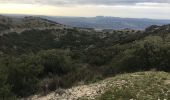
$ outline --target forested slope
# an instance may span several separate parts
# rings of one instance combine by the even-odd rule
[[[170,29],[170,25],[165,25],[163,26],[154,26],[148,27],[145,31],[123,30],[119,30],[107,32],[103,31],[98,32],[98,31],[88,29],[70,28],[55,29],[55,28],[41,30],[39,29],[33,29],[24,31],[20,33],[15,32],[11,32],[0,36],[0,97],[3,99],[11,99],[25,97],[32,95],[36,93],[44,95],[59,88],[69,88],[78,84],[81,82],[86,83],[90,83],[98,81],[110,76],[125,73],[143,71],[154,70],[170,72]]]

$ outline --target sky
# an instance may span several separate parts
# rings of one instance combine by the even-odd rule
[[[0,0],[0,13],[3,14],[25,14],[38,15],[57,16],[75,16],[84,17],[103,16],[109,16],[120,17],[139,18],[143,18],[162,19],[170,19],[170,0]]]

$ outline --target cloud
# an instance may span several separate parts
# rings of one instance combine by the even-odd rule
[[[105,16],[111,16],[137,18],[145,18],[164,19],[170,19],[170,1],[168,0],[0,0],[0,13],[11,14],[24,14],[43,15],[62,16],[87,16],[85,17],[98,16],[100,15]]]
[[[19,3],[32,4],[36,4],[51,5],[132,5],[140,3],[170,3],[170,0],[0,0],[0,3]]]

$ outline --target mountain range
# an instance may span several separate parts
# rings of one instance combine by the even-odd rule
[[[42,18],[45,19],[68,26],[72,27],[85,28],[103,29],[110,29],[114,30],[127,29],[139,30],[143,30],[152,25],[156,25],[161,26],[161,25],[170,24],[170,20],[166,19],[156,19],[138,18],[129,18],[111,17],[105,16],[87,17],[73,17],[55,16],[45,16],[39,15],[35,16],[35,14],[34,17],[38,17],[42,19]],[[4,15],[7,16],[13,17],[19,19],[23,18],[27,16],[32,16],[34,15],[19,15],[12,14],[8,15]]]
[[[111,17],[100,16],[94,17],[54,17],[44,16],[40,16],[49,20],[50,20],[61,23],[62,24],[74,27],[88,28],[103,29],[112,29],[117,30],[124,29],[129,28],[127,29],[143,30],[148,27],[152,25],[159,25],[170,24],[170,20],[165,20],[149,19],[143,19],[131,18],[127,18]]]

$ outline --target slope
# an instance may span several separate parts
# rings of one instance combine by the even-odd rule
[[[165,100],[169,100],[170,98],[170,75],[169,73],[161,72],[155,72],[152,71],[148,72],[139,72],[135,73],[118,75],[114,77],[106,79],[102,81],[95,83],[87,85],[82,85],[70,88],[71,89],[63,90],[57,90],[54,92],[53,92],[46,96],[42,96],[42,97],[37,95],[29,98],[29,99],[34,100],[87,100],[131,100],[129,99],[138,100],[145,100],[143,99],[154,100],[158,99]]]
[[[0,33],[2,34],[12,32],[16,32],[20,33],[26,30],[37,29],[43,30],[48,29],[50,29],[63,28],[67,26],[60,24],[56,22],[55,22],[45,19],[38,17],[36,17],[30,16],[22,18],[16,17],[12,17],[4,16],[0,15]]]

